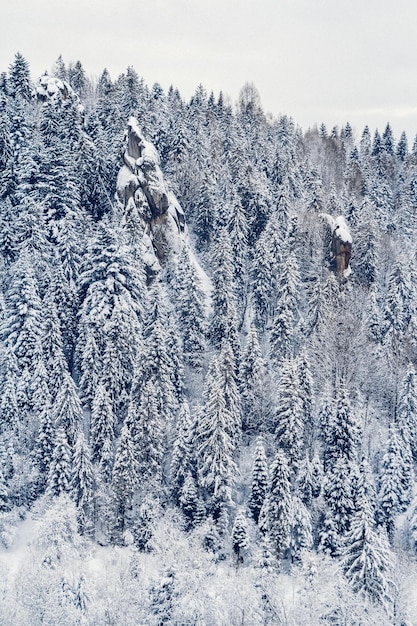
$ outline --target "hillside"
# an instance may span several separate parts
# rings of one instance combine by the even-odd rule
[[[417,620],[417,499],[415,474],[417,459],[417,278],[416,274],[417,138],[394,138],[390,126],[372,136],[367,126],[357,138],[350,127],[301,130],[290,117],[265,115],[255,86],[246,83],[235,106],[222,94],[207,94],[201,84],[188,103],[175,88],[148,87],[131,66],[114,81],[105,69],[96,84],[87,78],[80,62],[66,66],[59,57],[50,76],[31,78],[28,62],[18,53],[0,83],[0,624],[299,625],[416,624]]]

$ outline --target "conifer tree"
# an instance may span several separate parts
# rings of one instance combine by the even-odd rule
[[[52,407],[52,415],[57,429],[64,428],[68,442],[70,446],[74,446],[76,433],[82,421],[82,410],[74,381],[68,371],[64,371],[63,376],[62,385],[58,392]]]
[[[52,420],[52,413],[50,401],[50,396],[45,396],[45,403],[39,417],[39,430],[35,446],[35,453],[41,476],[40,482],[43,487],[49,474],[54,454],[54,444],[56,436],[56,431],[54,428]]]
[[[267,496],[259,516],[259,524],[261,531],[269,536],[277,559],[280,559],[288,545],[289,541],[291,508],[290,485],[290,473],[287,460],[284,451],[278,450],[274,459],[270,472],[270,482]]]
[[[5,479],[1,467],[0,470],[0,513],[2,513],[6,512],[10,510],[10,507],[8,502],[9,498],[9,495]]]
[[[212,262],[213,262],[213,285],[212,300],[213,312],[210,325],[210,336],[213,346],[219,349],[225,339],[228,341],[232,347],[236,359],[239,360],[239,345],[237,323],[236,300],[235,285],[233,275],[232,254],[230,237],[225,229],[222,229],[219,234],[219,238],[215,245]]]
[[[350,527],[350,522],[354,506],[354,502],[352,490],[352,485],[355,474],[355,468],[349,460],[344,456],[340,456],[336,461],[329,472],[326,473],[323,489],[323,494],[327,505],[333,517],[334,525],[335,529],[339,536],[343,536]]]
[[[94,461],[101,463],[109,460],[109,455],[113,449],[115,434],[115,417],[109,393],[106,389],[103,384],[98,384],[96,388],[92,405],[90,431],[92,453],[92,457]]]
[[[101,373],[103,366],[102,359],[93,333],[90,332],[91,328],[87,325],[85,341],[82,349],[80,366],[81,376],[79,380],[80,396],[82,401],[86,406],[91,407],[96,393],[96,389],[99,383]]]
[[[356,504],[356,509],[351,521],[351,526],[346,538],[341,562],[344,573],[355,591],[367,600],[387,606],[390,602],[390,583],[389,579],[390,561],[388,549],[384,544],[383,540],[376,532],[374,528],[372,510],[365,495],[364,488]]]
[[[272,290],[273,260],[269,248],[267,239],[267,235],[264,231],[257,241],[251,264],[251,276],[250,280],[252,305],[254,310],[255,322],[257,328],[262,332],[266,329],[268,322],[270,311],[270,302],[272,294]]]
[[[188,403],[184,402],[180,409],[176,426],[175,438],[173,442],[170,470],[171,482],[174,489],[177,494],[180,492],[186,478],[189,474],[192,466],[192,422]]]
[[[206,339],[207,331],[204,308],[204,297],[201,289],[196,271],[191,261],[189,252],[186,246],[183,246],[179,257],[177,269],[177,283],[178,285],[177,304],[179,324],[183,339],[183,349],[184,359],[186,363],[195,368],[201,368],[206,345]]]
[[[262,430],[265,410],[265,396],[266,368],[259,343],[255,327],[252,325],[247,338],[245,349],[243,353],[239,371],[239,384],[242,409],[242,425],[243,431],[251,434],[258,433]]]
[[[234,354],[232,350],[232,346],[226,341],[224,341],[218,358],[219,368],[219,382],[221,386],[225,403],[225,408],[230,417],[230,429],[229,433],[232,441],[237,450],[240,440],[242,423],[241,418],[241,406],[239,390],[237,382],[237,366]]]
[[[359,422],[354,412],[351,407],[346,387],[342,385],[339,390],[334,414],[331,418],[325,431],[324,467],[326,472],[330,469],[332,469],[339,458],[343,458],[348,462],[355,462],[357,455],[357,450],[360,439],[360,427]]]
[[[131,433],[129,424],[126,420],[123,425],[119,442],[116,452],[112,478],[112,484],[114,489],[116,510],[118,529],[123,532],[125,525],[126,512],[131,508],[133,493],[138,481],[138,466],[135,451],[135,445]]]
[[[30,81],[30,76],[29,65],[20,52],[16,52],[14,61],[9,68],[9,78],[8,83],[9,93],[15,98],[20,98],[23,100],[30,101],[32,93]]]
[[[41,334],[41,304],[38,287],[31,260],[28,254],[23,249],[11,270],[11,280],[6,295],[7,314],[2,326],[2,337],[8,347],[13,349],[21,369],[25,367],[32,368],[33,360],[37,350]]]
[[[278,445],[285,451],[290,467],[295,468],[300,460],[304,443],[303,439],[304,435],[304,418],[303,403],[296,361],[292,359],[283,362],[281,377],[278,384],[278,400],[273,421],[273,425]]]
[[[163,435],[161,421],[161,414],[158,409],[158,391],[152,380],[148,380],[145,384],[142,391],[139,406],[135,407],[134,403],[130,404],[127,418],[131,423],[131,430],[134,434],[135,454],[138,474],[144,482],[158,489],[162,476],[162,460],[164,451],[162,437]]]
[[[308,509],[298,496],[292,496],[291,501],[290,529],[289,552],[292,563],[302,560],[302,552],[311,549],[313,543],[312,534],[312,528],[311,517]]]
[[[1,389],[0,410],[0,435],[4,433],[12,433],[16,429],[19,419],[17,399],[16,395],[18,378],[18,366],[16,358],[12,350],[7,348],[5,358],[5,370]]]
[[[59,496],[64,493],[68,493],[70,489],[70,485],[72,469],[71,449],[64,423],[57,428],[53,452],[49,470],[46,489],[48,494],[52,496]]]
[[[323,472],[321,462],[317,455],[310,461],[308,454],[300,461],[298,469],[296,482],[297,486],[297,492],[301,500],[306,506],[310,508],[313,498],[317,498],[320,494],[323,477]]]
[[[395,519],[397,514],[403,510],[404,506],[410,502],[411,494],[411,487],[412,465],[411,456],[404,441],[401,437],[395,424],[390,426],[389,434],[386,446],[386,451],[383,457],[382,462],[381,475],[379,493],[379,520],[386,528],[390,542],[393,542],[395,527]]]
[[[206,490],[216,502],[229,502],[231,498],[231,490],[237,470],[233,457],[235,447],[233,439],[234,425],[231,414],[226,407],[224,392],[221,383],[218,359],[215,357],[211,364],[207,374],[203,393],[204,405],[197,415],[195,430],[195,445],[199,482],[202,488]]]
[[[410,364],[405,375],[400,389],[397,413],[397,418],[398,424],[406,445],[410,446],[414,459],[417,459],[417,378],[414,366]]]
[[[81,430],[77,435],[73,460],[72,474],[70,486],[70,492],[78,510],[77,514],[79,529],[82,534],[86,532],[91,528],[92,520],[94,481],[90,450],[86,442]]]
[[[256,444],[252,473],[251,491],[248,503],[249,509],[256,523],[258,523],[260,513],[265,501],[268,490],[268,469],[266,457],[262,438],[259,437]]]
[[[249,548],[249,541],[247,523],[246,518],[243,511],[239,511],[235,519],[232,531],[232,543],[233,549],[236,555],[236,559],[237,567],[242,563],[243,563],[245,551]]]

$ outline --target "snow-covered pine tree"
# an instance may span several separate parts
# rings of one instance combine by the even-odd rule
[[[356,509],[351,520],[351,525],[345,539],[341,563],[344,572],[355,592],[371,603],[380,603],[388,610],[392,601],[390,587],[392,583],[389,577],[392,566],[388,548],[384,543],[382,536],[378,535],[374,527],[373,511],[365,495],[366,489],[362,489],[362,492],[356,503]]]
[[[47,494],[51,496],[60,496],[61,494],[68,493],[70,489],[70,484],[72,472],[72,457],[70,444],[64,423],[61,423],[56,432],[53,451],[49,469],[46,487]]]
[[[115,498],[115,503],[117,522],[117,527],[120,532],[125,530],[126,515],[132,504],[133,494],[138,482],[138,465],[135,451],[135,447],[128,420],[124,421],[115,457],[112,476],[112,482]]]
[[[256,443],[252,472],[251,490],[248,502],[249,509],[256,523],[258,523],[260,513],[265,501],[268,490],[269,481],[268,472],[268,467],[262,437],[259,437]]]
[[[204,301],[204,297],[196,270],[191,260],[189,249],[183,244],[179,257],[177,267],[177,306],[179,325],[183,340],[183,352],[185,363],[194,368],[200,369],[203,363],[203,359],[206,347],[207,325],[205,317]]]
[[[412,459],[409,450],[405,444],[400,434],[396,425],[392,424],[389,430],[388,439],[386,443],[386,450],[382,460],[378,498],[379,503],[378,518],[380,524],[385,526],[391,544],[394,539],[395,523],[396,515],[403,510],[406,505],[410,503],[411,495]]]
[[[246,516],[243,511],[239,511],[236,515],[232,531],[232,543],[233,549],[236,555],[236,566],[239,567],[239,565],[243,563],[245,552],[249,546],[249,540]]]
[[[90,450],[86,442],[82,431],[79,431],[76,438],[71,480],[70,485],[70,494],[77,507],[78,528],[81,534],[87,533],[92,530],[93,522],[94,477]]]
[[[76,432],[78,431],[83,419],[81,404],[77,394],[77,390],[74,381],[68,371],[64,369],[62,383],[52,407],[52,416],[57,429],[63,428],[66,434],[67,441],[71,447],[75,444],[75,440]]]
[[[195,435],[194,442],[198,473],[199,483],[214,503],[215,508],[221,507],[223,503],[229,503],[231,499],[231,489],[236,477],[237,469],[233,456],[235,451],[235,444],[233,437],[235,430],[235,424],[232,416],[226,406],[218,359],[214,357],[206,376],[203,393],[204,405],[197,413],[194,431]]]
[[[300,381],[297,369],[297,363],[295,359],[289,359],[282,362],[281,376],[278,383],[277,398],[277,404],[273,418],[273,428],[278,445],[285,451],[289,464],[292,469],[296,468],[301,457],[304,443],[304,430],[305,426],[304,417],[303,397],[300,385]]]
[[[258,434],[264,429],[265,403],[265,397],[266,391],[265,386],[267,373],[265,361],[264,361],[259,343],[255,326],[252,325],[248,334],[245,347],[239,369],[239,385],[242,409],[242,430],[249,435]]]
[[[288,546],[290,538],[291,502],[290,489],[290,472],[285,454],[281,449],[276,454],[270,470],[270,479],[268,492],[259,516],[259,526],[262,532],[269,536],[277,559],[279,560]]]
[[[101,463],[109,461],[109,453],[114,448],[115,428],[115,417],[110,396],[104,385],[99,383],[96,388],[92,405],[90,425],[90,437],[93,461]]]

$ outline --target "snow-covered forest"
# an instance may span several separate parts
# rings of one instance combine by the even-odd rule
[[[7,625],[315,625],[409,625],[417,623],[417,494],[415,474],[417,459],[417,139],[393,136],[390,126],[372,135],[367,126],[355,137],[351,127],[301,130],[290,117],[265,114],[255,85],[244,84],[236,104],[199,86],[188,103],[177,90],[146,85],[132,66],[114,80],[105,69],[96,82],[87,77],[81,63],[56,62],[49,75],[31,78],[28,60],[18,53],[0,76],[0,625]]]

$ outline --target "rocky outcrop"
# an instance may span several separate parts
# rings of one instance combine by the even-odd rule
[[[70,96],[70,95],[78,100],[78,97],[68,83],[53,76],[49,76],[46,72],[42,77],[40,77],[35,87],[35,96],[38,100],[43,102],[60,98],[63,100],[67,100]]]
[[[117,197],[122,209],[122,222],[129,223],[133,213],[142,225],[144,251],[143,256],[149,271],[157,271],[158,267],[165,264],[171,253],[179,251],[186,232],[186,228],[184,212],[175,196],[167,187],[160,166],[159,156],[153,144],[145,139],[140,130],[135,118],[130,118],[127,133],[127,145],[123,157],[123,165],[119,173],[117,183]]]
[[[350,233],[349,228],[343,216],[334,217],[328,214],[322,213],[321,216],[327,221],[332,233],[332,262],[335,271],[339,279],[347,278],[351,272],[350,261],[352,250],[352,237]]]

